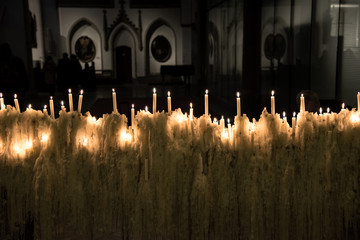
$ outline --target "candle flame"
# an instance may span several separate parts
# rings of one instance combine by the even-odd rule
[[[80,95],[83,95],[84,92],[81,88],[80,93]]]
[[[153,93],[156,94],[156,88],[153,88]]]
[[[230,118],[227,118],[227,121],[229,125],[230,123]]]
[[[71,94],[71,89],[68,89],[69,94]]]
[[[47,105],[44,105],[44,109],[47,109]]]
[[[190,104],[190,108],[193,108],[193,105],[191,101]]]
[[[218,121],[217,118],[214,118],[213,123],[216,123],[217,125]]]
[[[149,111],[148,110],[148,106],[145,106],[145,112]]]
[[[29,103],[28,108],[31,109],[32,107],[31,103],[30,105]]]
[[[328,106],[327,110],[327,113],[330,113],[330,108]]]
[[[302,92],[301,97],[304,97],[303,93]]]
[[[342,109],[345,109],[345,103],[342,103]]]
[[[131,107],[134,108],[134,104],[133,103]]]
[[[115,89],[113,88],[112,87],[112,92],[115,93]]]
[[[169,98],[170,96],[170,91],[167,92],[168,96]]]
[[[2,92],[1,94],[0,92],[0,98],[4,97],[3,96]]]
[[[272,97],[273,96],[274,96],[275,91],[273,89],[271,92]]]
[[[205,92],[206,96],[208,93],[208,89],[206,89]]]
[[[285,110],[283,113],[283,117],[285,118],[286,116]]]
[[[61,101],[61,106],[64,106],[64,101]]]
[[[321,115],[323,111],[322,107],[320,107],[319,112]]]
[[[17,94],[14,94],[14,98],[16,99],[17,98]]]
[[[221,119],[224,120],[224,116],[222,114]]]
[[[50,96],[50,100],[53,100],[53,96]]]
[[[240,96],[240,92],[237,92],[237,96],[239,99]]]
[[[293,112],[293,117],[297,116],[296,115],[296,112]]]

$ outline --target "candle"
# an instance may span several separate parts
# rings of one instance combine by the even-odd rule
[[[171,107],[171,100],[170,91],[168,91],[167,103],[168,105],[168,111],[170,114],[172,110]]]
[[[135,113],[134,104],[132,104],[131,111],[131,127],[133,130],[134,126],[134,119]]]
[[[145,112],[148,112],[148,106],[145,106]]]
[[[221,116],[220,123],[220,125],[224,131],[225,127],[224,116]]]
[[[285,111],[283,111],[283,123],[287,123],[287,120]]]
[[[0,100],[1,110],[4,110],[5,108],[4,100],[3,95],[4,94],[0,93]]]
[[[190,120],[193,120],[193,106],[191,102],[190,104],[190,109],[189,114],[190,112],[189,116],[190,114]]]
[[[156,103],[157,97],[156,90],[154,87],[153,92],[153,114],[156,113],[156,108],[157,110],[156,106],[157,102]]]
[[[218,125],[218,121],[217,118],[214,118],[213,123],[217,125]]]
[[[237,102],[237,116],[240,117],[241,115],[241,111],[240,98],[240,94],[241,93],[237,92],[237,100],[236,98]]]
[[[300,99],[300,112],[305,112],[305,99],[303,94],[301,94]]]
[[[66,111],[66,109],[64,105],[64,101],[61,101],[61,110]]]
[[[31,110],[32,109],[32,105],[30,104],[29,103],[27,110]]]
[[[17,98],[17,94],[14,94],[14,100],[15,106],[17,111],[20,112],[20,110],[19,103]]]
[[[357,97],[357,105],[358,105],[357,109],[359,112],[360,108],[360,92],[358,92]]]
[[[208,113],[208,91],[206,88],[205,95],[205,114],[207,117]]]
[[[116,93],[114,88],[112,89],[112,93],[113,107],[113,112],[116,113],[118,112],[117,107]]]
[[[78,112],[81,113],[82,104],[83,96],[83,90],[80,90],[80,92],[78,104]]]
[[[47,109],[47,105],[44,105],[43,112],[44,114],[48,114]]]
[[[272,90],[271,93],[271,114],[274,115],[275,115],[275,101],[274,90]]]
[[[319,109],[319,115],[322,116],[322,115],[323,110],[321,106]]]
[[[342,103],[342,110],[345,110],[345,103]]]
[[[293,112],[292,122],[292,126],[293,130],[295,130],[296,124],[296,114],[297,113]]]
[[[327,113],[330,114],[330,108],[328,106],[327,111]]]
[[[50,105],[50,109],[51,117],[54,119],[55,118],[54,109],[53,97],[51,96],[50,95],[50,100],[49,101]]]
[[[73,110],[73,100],[71,90],[72,89],[68,89],[69,94],[68,92],[69,103],[69,107],[71,113]]]
[[[227,125],[228,129],[228,133],[230,139],[231,133],[231,125],[230,120],[231,119],[227,118],[227,122],[229,123]]]

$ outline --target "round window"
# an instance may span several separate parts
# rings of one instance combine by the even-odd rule
[[[75,52],[80,61],[85,62],[91,62],[94,58],[96,54],[96,51],[95,46],[93,42],[90,38],[86,36],[82,36],[76,41],[75,46]]]
[[[151,44],[151,52],[154,58],[159,62],[164,62],[168,60],[170,58],[171,54],[171,46],[168,40],[168,39],[161,35],[155,37]]]

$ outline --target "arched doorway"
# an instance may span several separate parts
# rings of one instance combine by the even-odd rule
[[[117,81],[121,83],[128,83],[132,81],[132,63],[131,48],[127,46],[120,46],[115,48],[115,52],[116,74]]]

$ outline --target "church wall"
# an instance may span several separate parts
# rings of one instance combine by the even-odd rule
[[[146,75],[145,67],[146,63],[145,55],[146,34],[153,22],[160,18],[164,20],[173,30],[174,33],[170,34],[170,32],[166,30],[161,30],[161,26],[159,26],[159,32],[165,34],[172,46],[173,54],[170,61],[165,64],[182,64],[182,46],[181,41],[176,41],[175,38],[180,39],[182,38],[182,30],[180,20],[180,9],[171,8],[173,9],[145,9],[141,10],[142,24],[142,39],[143,49],[140,51],[138,39],[135,39],[135,46],[133,50],[134,55],[133,77],[142,76]],[[100,60],[102,64],[96,64],[96,69],[109,70],[116,70],[113,67],[114,60],[113,49],[115,42],[109,41],[109,50],[105,52],[105,37],[103,27],[103,9],[97,8],[59,8],[59,17],[61,41],[61,52],[70,52],[69,39],[71,30],[80,19],[85,19],[92,23],[96,29],[98,29],[100,33],[102,54],[95,57]],[[139,27],[138,14],[139,9],[130,9],[125,6],[126,13],[127,13],[130,20],[134,23],[136,27]],[[109,27],[117,17],[120,5],[115,8],[111,9],[106,9],[108,25]],[[156,67],[153,74],[159,74],[160,70],[160,63],[154,64]],[[112,35],[122,32],[115,29]],[[117,36],[112,36],[112,39],[116,39]],[[148,54],[150,59],[152,54]]]

